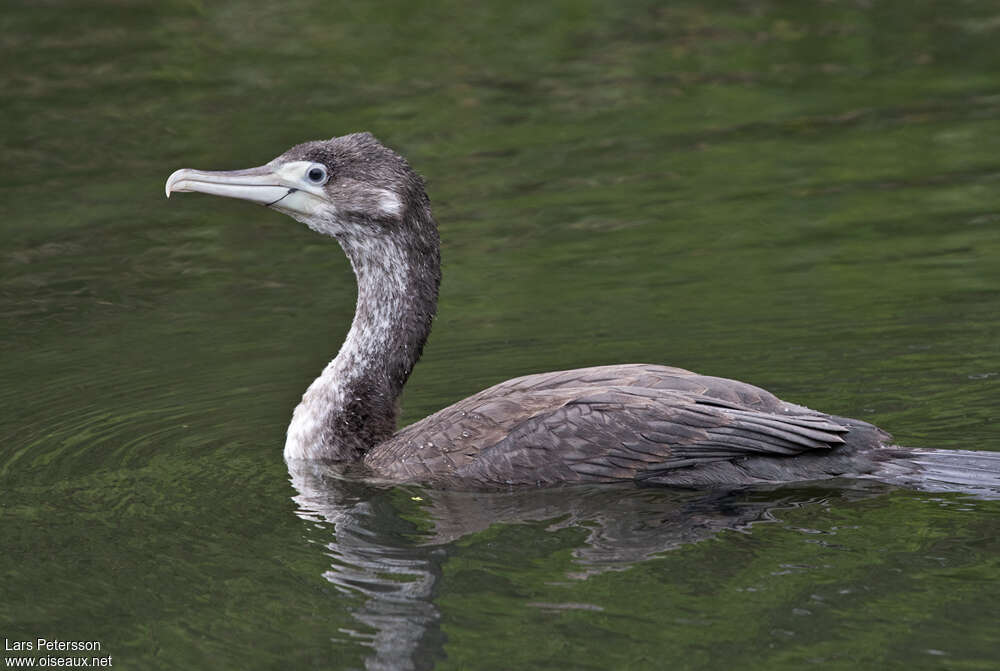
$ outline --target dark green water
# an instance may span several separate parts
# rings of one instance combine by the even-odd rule
[[[850,484],[720,494],[622,488],[478,495],[340,483],[321,473],[289,473],[281,458],[284,430],[297,398],[338,347],[353,314],[354,279],[337,246],[276,213],[207,196],[163,199],[163,182],[176,167],[215,169],[260,165],[296,142],[368,129],[405,154],[426,177],[445,245],[442,299],[434,333],[403,399],[408,422],[504,378],[551,369],[629,361],[664,363],[753,382],[798,403],[879,423],[905,445],[1000,450],[1000,11],[994,2],[649,2],[474,3],[176,2],[6,2],[0,21],[0,638],[95,640],[120,669],[609,669],[876,669],[995,669],[1000,663],[1000,503]]]

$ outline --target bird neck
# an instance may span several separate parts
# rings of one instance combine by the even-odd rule
[[[360,237],[347,235],[337,238],[350,260],[358,282],[358,299],[353,323],[339,352],[307,390],[294,412],[286,438],[285,459],[319,459],[333,461],[355,461],[395,432],[399,397],[428,337],[436,307],[440,277],[439,243],[436,228],[431,221],[429,226],[422,226],[422,235],[405,236],[399,233]]]

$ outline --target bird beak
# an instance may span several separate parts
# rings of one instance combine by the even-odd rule
[[[172,192],[197,192],[245,200],[266,206],[275,203],[296,190],[294,186],[287,184],[287,180],[267,166],[263,166],[244,170],[210,172],[187,169],[178,170],[171,174],[166,183],[165,189],[168,199]]]
[[[306,185],[300,177],[310,164],[306,162],[290,162],[282,164],[273,164],[237,171],[215,171],[211,172],[186,169],[176,170],[168,179],[165,186],[167,198],[173,192],[197,192],[244,200],[266,206],[296,217],[310,217],[330,203],[321,186]]]

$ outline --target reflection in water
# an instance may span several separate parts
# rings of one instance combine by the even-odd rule
[[[324,577],[344,592],[363,596],[363,604],[353,612],[355,619],[374,630],[374,634],[343,630],[375,649],[365,666],[370,669],[413,669],[440,655],[439,613],[432,597],[448,553],[444,547],[467,535],[487,529],[490,525],[549,521],[550,532],[573,527],[587,530],[585,541],[573,552],[578,569],[566,577],[581,579],[609,570],[622,570],[665,551],[709,538],[724,530],[742,531],[758,522],[775,521],[775,511],[878,495],[890,489],[878,483],[827,484],[805,488],[778,487],[706,492],[673,489],[602,486],[495,492],[419,491],[430,528],[422,531],[400,517],[400,510],[387,498],[390,492],[318,464],[296,463],[289,466],[300,518],[333,527],[332,539],[322,539],[332,562]]]
[[[325,546],[333,564],[323,576],[343,592],[363,595],[365,601],[352,615],[373,630],[374,634],[350,630],[341,630],[375,649],[365,664],[368,669],[415,669],[416,653],[440,617],[431,597],[439,569],[439,552],[428,546],[415,546],[398,530],[400,525],[395,509],[373,494],[379,493],[362,482],[341,478],[339,473],[317,464],[305,462],[290,465],[291,481],[299,494],[294,499],[298,506],[297,514],[304,519],[333,526],[333,539]]]

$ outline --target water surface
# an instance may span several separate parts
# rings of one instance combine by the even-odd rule
[[[274,212],[203,196],[163,200],[163,181],[177,167],[219,169],[257,166],[300,141],[368,129],[404,154],[425,177],[443,237],[444,279],[436,328],[403,398],[406,423],[502,379],[543,370],[632,361],[663,363],[756,383],[798,403],[879,423],[903,445],[1000,451],[996,420],[1000,370],[1000,14],[992,2],[623,2],[490,3],[178,2],[8,3],[0,14],[4,63],[0,72],[0,636],[99,641],[124,669],[571,668],[909,668],[990,669],[1000,656],[998,503],[843,482],[728,493],[599,488],[477,495],[367,486],[320,472],[289,472],[281,459],[284,429],[301,392],[335,352],[350,323],[355,295],[351,271],[337,246]]]

